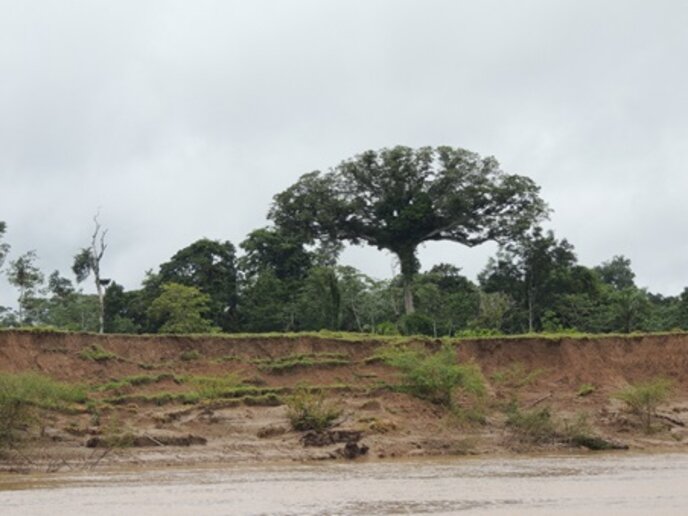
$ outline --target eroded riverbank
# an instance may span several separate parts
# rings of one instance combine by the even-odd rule
[[[454,455],[467,456],[536,451],[579,452],[588,441],[574,440],[576,432],[634,450],[688,451],[688,336],[676,335],[586,338],[546,338],[471,340],[454,343],[457,360],[473,364],[482,371],[486,390],[480,400],[457,393],[457,411],[398,390],[399,371],[378,359],[380,350],[389,342],[312,337],[144,337],[22,332],[0,332],[0,372],[16,373],[33,372],[71,384],[84,383],[89,399],[58,410],[41,411],[39,422],[20,428],[21,446],[6,450],[0,464],[5,471],[85,471],[120,465],[171,466],[341,459],[353,440],[367,462],[395,457]],[[339,413],[331,432],[309,440],[304,432],[292,430],[284,402],[303,383],[316,387]],[[674,381],[671,397],[659,407],[651,433],[645,433],[640,422],[615,395],[620,389],[661,375]],[[408,344],[433,354],[441,344],[428,339]],[[518,428],[514,423],[513,412],[534,416]]]

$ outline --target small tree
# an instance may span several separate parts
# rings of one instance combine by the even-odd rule
[[[10,248],[9,244],[2,242],[2,238],[3,238],[6,231],[6,223],[0,220],[0,268],[4,264],[4,260],[9,252]]]
[[[103,230],[102,229],[98,219],[98,212],[93,218],[95,227],[92,236],[90,246],[81,250],[75,257],[72,268],[78,283],[82,282],[91,274],[93,274],[95,284],[99,302],[99,332],[104,333],[104,306],[105,288],[110,281],[101,278],[100,263],[107,247],[105,240],[107,229]]]
[[[27,310],[30,306],[36,292],[36,288],[42,284],[44,278],[42,272],[34,265],[37,258],[36,252],[31,250],[10,263],[7,273],[8,279],[11,284],[19,289],[20,295],[18,299],[19,309],[19,322],[22,323],[26,322]]]
[[[161,323],[160,333],[210,333],[219,331],[218,327],[213,326],[210,320],[204,318],[204,314],[209,312],[210,297],[196,288],[174,283],[162,284],[162,294],[153,301],[148,310],[149,317]]]
[[[640,418],[645,433],[650,433],[652,418],[655,416],[657,407],[662,403],[667,400],[670,394],[673,382],[665,378],[656,378],[651,380],[632,385],[615,394],[615,397],[625,402],[629,409]]]

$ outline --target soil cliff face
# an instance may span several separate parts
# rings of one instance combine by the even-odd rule
[[[0,372],[32,371],[45,373],[57,379],[85,381],[100,379],[103,371],[113,374],[136,370],[136,364],[176,362],[183,353],[196,351],[204,358],[241,357],[247,359],[271,359],[298,354],[341,353],[354,359],[363,359],[373,354],[383,343],[379,341],[352,341],[313,337],[254,337],[242,338],[166,336],[131,336],[3,331],[0,335]],[[485,373],[517,363],[528,369],[545,369],[550,380],[569,385],[585,382],[599,382],[616,386],[653,376],[664,375],[683,385],[688,384],[688,334],[617,337],[579,338],[466,339],[459,342],[457,348],[460,360],[477,362]],[[97,362],[79,359],[80,351],[96,345],[126,360]],[[214,369],[206,364],[191,369]],[[428,348],[437,345],[431,341],[423,341]]]
[[[455,343],[459,361],[477,363],[486,379],[488,396],[480,402],[481,422],[472,422],[438,406],[389,387],[399,383],[399,372],[374,359],[383,342],[372,340],[355,341],[307,336],[244,337],[132,336],[4,331],[0,333],[0,373],[36,372],[58,380],[86,385],[92,402],[67,413],[45,414],[40,434],[26,432],[34,464],[60,460],[65,464],[87,463],[90,445],[108,444],[108,433],[125,431],[132,435],[102,462],[181,463],[238,460],[293,460],[340,457],[365,447],[370,457],[440,454],[492,453],[523,449],[559,447],[550,442],[522,446],[506,422],[505,407],[516,404],[524,410],[547,408],[554,419],[566,422],[584,416],[592,433],[614,442],[622,442],[639,449],[688,449],[688,334],[585,338],[515,338],[462,340]],[[335,435],[356,435],[362,446],[354,449],[352,442],[339,442],[331,435],[314,439],[333,446],[303,446],[311,441],[289,427],[284,399],[299,384],[323,387],[329,401],[342,410]],[[662,376],[675,382],[671,402],[661,407],[656,432],[645,436],[613,394],[630,385]],[[209,379],[239,380],[242,386],[229,393],[197,395]],[[440,341],[420,340],[409,344],[432,350],[440,347]],[[195,444],[180,451],[178,443]],[[580,395],[584,384],[589,392]]]

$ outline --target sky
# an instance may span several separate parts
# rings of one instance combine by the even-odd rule
[[[237,246],[249,232],[264,225],[272,197],[312,170],[325,170],[365,150],[394,146],[450,145],[497,157],[504,171],[533,178],[553,212],[546,226],[574,245],[581,264],[593,266],[620,254],[630,258],[639,285],[670,296],[688,286],[688,201],[688,5],[685,1],[583,0],[310,0],[193,1],[0,0],[0,220],[8,224],[5,240],[12,246],[10,260],[33,248],[46,275],[57,268],[67,276],[76,251],[89,243],[95,212],[108,230],[102,273],[130,289],[137,288],[145,274],[200,237],[232,241]],[[473,279],[497,248],[490,244],[470,249],[452,242],[427,244],[419,252],[424,270],[439,262],[454,263]],[[340,260],[378,278],[390,277],[395,267],[392,255],[369,248],[348,248]],[[13,305],[18,293],[0,279],[0,305]]]

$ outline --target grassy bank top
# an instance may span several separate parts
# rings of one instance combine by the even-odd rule
[[[284,340],[310,338],[325,340],[334,340],[346,342],[369,342],[402,343],[424,341],[458,343],[462,341],[485,340],[509,340],[513,341],[534,340],[547,340],[558,341],[562,339],[584,340],[619,339],[635,340],[650,337],[683,336],[688,335],[685,331],[615,333],[593,333],[571,332],[511,334],[485,333],[467,333],[451,337],[443,337],[435,338],[425,335],[387,335],[367,333],[323,331],[311,332],[232,333],[170,334],[118,334],[114,333],[102,334],[87,332],[75,332],[48,327],[24,327],[20,328],[0,328],[0,334],[37,334],[78,335],[124,337],[145,340],[156,339],[203,340],[211,339],[224,340]]]

